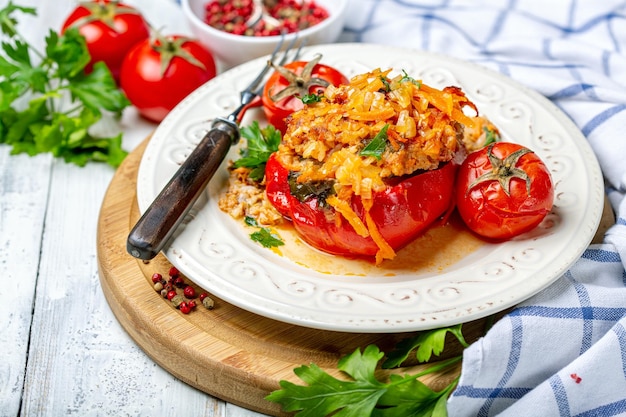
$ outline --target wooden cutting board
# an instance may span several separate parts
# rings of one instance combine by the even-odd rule
[[[374,343],[383,351],[390,351],[397,342],[416,333],[386,334],[361,334],[316,330],[280,322],[250,313],[214,297],[216,308],[209,310],[200,305],[188,315],[183,314],[152,288],[151,275],[157,271],[166,277],[171,265],[162,254],[149,262],[140,261],[128,255],[125,248],[128,233],[139,217],[136,195],[136,176],[140,160],[149,138],[128,156],[116,173],[105,195],[99,216],[97,243],[100,279],[105,296],[117,319],[138,345],[156,362],[176,377],[211,395],[252,410],[275,416],[286,416],[279,406],[264,399],[271,391],[278,389],[280,379],[302,384],[293,372],[293,368],[314,363],[336,377],[342,377],[335,367],[342,356]],[[421,380],[436,390],[445,387],[460,374],[460,364],[446,371],[427,376]],[[471,322],[464,325],[464,334],[469,343],[482,335],[488,319]],[[439,360],[461,353],[461,348],[456,340],[449,339]],[[425,366],[409,362],[405,366],[393,371],[381,371],[382,377],[386,372],[405,373],[416,373]]]

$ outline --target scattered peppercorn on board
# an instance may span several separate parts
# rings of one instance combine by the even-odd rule
[[[118,169],[104,197],[98,222],[97,247],[100,279],[104,294],[115,316],[131,337],[154,361],[176,377],[208,394],[249,409],[274,416],[291,415],[282,411],[279,405],[263,399],[271,392],[278,389],[280,380],[302,383],[293,372],[294,368],[315,363],[331,375],[341,377],[337,367],[338,360],[358,348],[364,349],[368,344],[375,344],[383,351],[388,352],[401,340],[416,333],[380,334],[344,333],[307,328],[277,321],[248,312],[214,297],[214,308],[209,310],[200,304],[186,315],[175,307],[171,302],[155,290],[151,277],[156,272],[166,275],[171,266],[163,254],[148,262],[139,261],[126,253],[126,241],[129,231],[140,215],[136,200],[136,176],[141,158],[149,139],[148,138],[132,152]],[[434,389],[442,389],[461,373],[459,364],[443,372],[431,374],[421,380]],[[466,340],[471,343],[483,334],[488,320],[484,319],[465,324],[463,330]],[[463,348],[451,337],[443,353],[436,359],[441,360],[458,354]],[[416,373],[425,366],[410,362],[395,370],[379,372]],[[196,288],[198,293],[209,289]]]

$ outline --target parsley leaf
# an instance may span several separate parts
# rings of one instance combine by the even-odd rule
[[[386,124],[368,144],[361,150],[360,155],[363,156],[371,156],[379,160],[380,160],[384,152],[387,145],[387,131],[389,127],[389,124]]]
[[[76,30],[67,31],[63,36],[58,34],[51,28],[45,40],[46,42],[45,51],[50,64],[54,64],[53,71],[53,75],[64,80],[73,81],[72,78],[82,73],[84,68],[90,62],[90,56],[86,46],[85,38]]]
[[[484,144],[485,146],[499,141],[501,140],[499,133],[497,131],[486,126],[482,127],[485,134],[485,140]]]
[[[269,228],[259,226],[258,222],[252,217],[246,216],[244,220],[246,224],[250,226],[259,228],[259,230],[252,233],[250,235],[251,240],[260,243],[263,247],[268,248],[276,247],[285,245],[280,237]]]
[[[297,368],[293,371],[298,377],[308,384],[308,386],[300,386],[287,381],[280,381],[281,390],[272,392],[266,399],[270,401],[279,402],[285,411],[305,410],[295,415],[301,417],[325,416],[337,410],[343,410],[338,415],[359,417],[371,415],[372,411],[379,399],[385,392],[385,385],[377,380],[374,375],[376,365],[383,355],[375,346],[369,345],[362,354],[359,350],[339,360],[338,368],[353,378],[353,381],[340,380],[330,375],[314,364]]]
[[[274,233],[268,228],[264,227],[259,229],[259,230],[250,234],[251,239],[256,242],[260,243],[263,247],[268,248],[276,247],[285,245],[284,243],[278,235]]]
[[[415,375],[390,375],[389,382],[380,381],[375,374],[378,362],[382,359],[383,355],[375,345],[368,345],[361,354],[359,349],[341,359],[338,364],[338,369],[352,379],[338,379],[330,375],[314,364],[297,368],[293,372],[308,385],[302,386],[284,380],[280,382],[281,389],[270,393],[265,399],[282,404],[283,410],[289,412],[298,411],[296,417],[318,417],[330,415],[341,417],[364,417],[368,416],[393,417],[403,417],[409,415],[446,416],[445,401],[456,385],[456,380],[440,392],[436,392],[417,379],[431,372],[438,371],[458,362],[462,356],[447,360]]]
[[[14,36],[18,34],[16,27],[17,23],[16,19],[12,17],[12,12],[18,11],[35,16],[37,11],[33,8],[16,5],[9,1],[9,3],[4,9],[0,10],[0,31],[8,36]]]
[[[452,333],[464,347],[468,346],[464,339],[461,331],[462,325],[460,324],[452,327],[437,329],[421,332],[412,337],[403,340],[398,343],[393,351],[389,353],[387,359],[383,364],[383,368],[391,368],[399,366],[406,360],[413,349],[416,349],[416,356],[419,362],[425,362],[431,359],[432,355],[438,355],[444,350],[445,339],[448,332]]]
[[[117,168],[127,154],[121,147],[121,134],[110,137],[101,137],[95,134],[92,128],[102,117],[105,110],[118,118],[130,103],[117,86],[108,68],[102,63],[97,63],[90,75],[83,71],[90,59],[85,39],[76,28],[70,29],[61,35],[51,29],[45,39],[45,48],[43,52],[31,46],[17,31],[17,21],[13,15],[17,12],[36,15],[35,9],[18,6],[11,2],[0,11],[0,28],[3,34],[0,55],[0,142],[12,146],[11,153],[26,153],[30,155],[47,153],[83,167],[89,161],[105,162]]]
[[[241,150],[241,158],[234,162],[235,168],[244,167],[253,168],[249,176],[252,180],[260,181],[264,178],[265,165],[271,154],[278,150],[281,139],[281,133],[271,125],[261,129],[257,121],[254,121],[251,125],[241,128],[241,134],[247,141],[247,146]]]
[[[384,89],[383,87],[384,92],[390,92],[391,90],[391,86],[389,81],[386,77],[382,76],[379,77],[384,87]]]
[[[421,82],[408,75],[408,74],[403,68],[402,73],[403,71],[403,76],[400,80],[400,82],[406,82],[404,81],[410,82],[417,86],[418,88],[421,87]]]
[[[92,72],[87,75],[81,73],[77,76],[71,79],[71,83],[67,87],[73,97],[77,98],[84,106],[88,108],[96,114],[100,115],[100,110],[104,109],[121,116],[122,109],[126,107],[127,99],[120,90],[117,90],[115,82],[111,76],[110,72],[104,63],[99,62],[94,64]]]
[[[303,103],[303,104],[308,105],[320,102],[323,96],[314,93],[310,93],[305,95],[301,97],[299,97]]]
[[[248,225],[252,227],[260,227],[258,223],[255,218],[250,216],[247,216],[244,218],[244,222]]]

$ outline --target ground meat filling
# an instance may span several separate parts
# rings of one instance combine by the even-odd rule
[[[250,169],[246,168],[230,168],[229,188],[227,192],[222,195],[218,203],[219,208],[223,211],[230,214],[234,219],[241,219],[247,217],[252,217],[261,225],[276,225],[281,224],[284,220],[280,213],[278,212],[266,197],[264,185],[249,178]]]

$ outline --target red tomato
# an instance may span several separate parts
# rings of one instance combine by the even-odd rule
[[[103,61],[107,65],[115,79],[119,81],[119,75],[122,62],[127,52],[137,43],[149,38],[149,26],[139,12],[134,8],[112,0],[102,0],[100,1],[84,2],[74,9],[62,26],[62,32],[71,27],[77,27],[86,40],[91,60],[85,71],[90,72],[95,62]]]
[[[466,225],[474,232],[489,239],[500,240],[509,239],[535,228],[553,208],[554,190],[549,171],[541,159],[529,149],[518,144],[503,142],[497,142],[470,154],[462,164],[458,174],[456,188],[457,208]]]
[[[215,77],[216,71],[215,61],[211,53],[197,41],[179,36],[172,36],[160,37],[153,41],[146,40],[136,45],[128,54],[123,62],[120,79],[121,87],[131,102],[138,110],[142,116],[152,121],[159,122],[184,98],[201,85]]]
[[[301,98],[309,94],[321,94],[329,84],[336,85],[345,84],[350,81],[339,71],[329,66],[318,63],[322,55],[318,55],[313,61],[295,61],[277,69],[270,77],[265,86],[262,97],[263,108],[268,122],[284,133],[286,129],[285,119],[293,112],[302,109],[304,105]]]
[[[388,184],[388,188],[381,192],[375,192],[370,215],[382,237],[395,251],[409,243],[441,217],[452,209],[454,202],[453,192],[456,166],[449,162],[438,169],[402,178]],[[345,219],[338,223],[335,216],[342,216],[332,209],[321,207],[318,197],[311,197],[302,202],[291,193],[288,179],[289,171],[272,155],[266,164],[266,192],[269,199],[279,212],[293,222],[294,227],[302,239],[314,247],[325,252],[347,256],[375,256],[379,248],[372,238],[360,236]],[[354,195],[350,206],[365,223],[364,208],[360,197]]]

